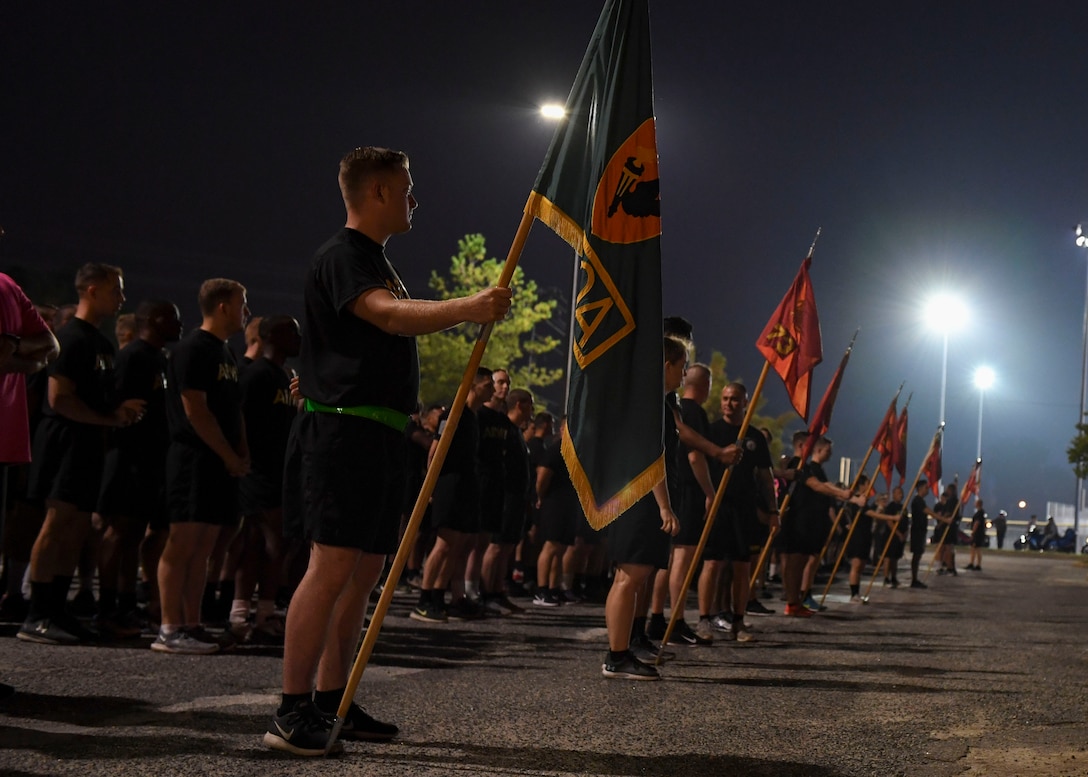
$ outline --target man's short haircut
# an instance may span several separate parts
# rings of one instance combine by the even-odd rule
[[[791,440],[792,444],[796,445],[805,441],[811,434],[806,430],[802,430],[794,433]]]
[[[198,294],[198,302],[202,315],[207,316],[213,314],[219,305],[230,301],[235,294],[245,292],[245,287],[239,282],[223,278],[215,278],[203,281]]]
[[[534,426],[540,427],[554,423],[554,417],[549,412],[541,411],[533,419]]]
[[[116,266],[102,263],[87,263],[78,269],[75,278],[75,287],[78,293],[82,295],[93,285],[107,282],[114,277],[123,278],[123,272],[121,268]]]
[[[672,364],[687,358],[689,351],[689,345],[687,341],[670,335],[666,335],[663,342],[664,356],[666,362]]]
[[[693,337],[693,325],[687,320],[679,316],[669,316],[664,318],[663,325],[663,334],[666,336],[673,336],[687,341],[691,341]]]
[[[152,319],[164,314],[173,313],[174,303],[163,300],[145,300],[140,303],[135,312],[135,319],[137,327],[139,331],[145,331],[148,327]]]
[[[491,369],[482,366],[477,368],[474,383],[481,383],[485,378],[492,379],[493,373]]]
[[[524,389],[511,389],[507,396],[507,404],[511,407],[524,402],[532,403],[533,399],[532,394],[528,391]]]
[[[282,314],[259,318],[258,333],[261,340],[266,341],[270,338],[275,330],[280,327],[293,326],[296,321],[290,316]],[[247,342],[249,342],[248,336],[249,328],[247,325]]]
[[[696,379],[696,377],[710,377],[711,373],[710,367],[704,363],[696,362],[689,365],[687,372],[690,376],[694,372],[699,374],[697,375],[692,375],[691,379]]]
[[[115,332],[121,332],[126,331],[136,333],[138,325],[137,318],[135,313],[125,313],[117,316],[115,323]]]
[[[247,347],[252,344],[267,336],[262,333],[262,326],[263,318],[260,316],[255,316],[250,319],[245,328],[244,337]]]
[[[743,396],[748,397],[748,392],[746,386],[742,382],[738,381],[731,381],[726,384],[726,388],[732,388],[735,390],[739,390]]]
[[[367,146],[354,149],[341,159],[339,167],[338,181],[343,198],[346,203],[357,203],[367,181],[377,174],[383,174],[410,167],[407,155],[403,152],[380,147]]]
[[[824,436],[820,436],[817,440],[815,444],[816,447],[825,446],[833,446],[833,441],[828,437]]]

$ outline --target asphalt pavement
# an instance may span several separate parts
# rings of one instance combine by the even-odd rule
[[[0,775],[412,775],[587,775],[841,777],[857,775],[1047,777],[1088,776],[1088,566],[1078,557],[987,551],[981,572],[960,571],[958,578],[930,575],[928,590],[874,587],[869,604],[849,604],[845,582],[832,588],[827,611],[809,619],[785,618],[777,594],[765,602],[780,614],[752,619],[755,642],[716,642],[712,647],[678,647],[660,682],[608,681],[600,672],[606,642],[602,606],[581,604],[551,610],[529,606],[516,617],[439,625],[421,624],[406,618],[412,597],[396,597],[356,697],[375,716],[399,724],[401,736],[387,745],[347,743],[343,756],[306,760],[267,750],[260,741],[278,699],[281,662],[277,649],[251,648],[214,656],[167,656],[149,650],[150,639],[110,646],[50,647],[15,640],[16,625],[0,625],[0,680],[17,686],[17,695],[0,709]]]

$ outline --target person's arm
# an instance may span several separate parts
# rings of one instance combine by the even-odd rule
[[[206,392],[190,389],[181,389],[181,399],[185,414],[197,435],[206,445],[222,459],[229,474],[238,478],[248,473],[249,466],[244,459],[228,442],[215,417],[208,406]]]
[[[710,505],[715,495],[715,491],[712,480],[709,473],[709,468],[705,456],[701,453],[695,450],[688,451],[688,459],[689,465],[696,480],[705,496],[706,504],[706,509],[709,510]]]
[[[539,466],[536,469],[536,490],[537,500],[536,505],[539,509],[542,498],[547,492],[550,487],[550,483],[553,475],[552,470],[547,467]]]
[[[666,479],[662,479],[653,488],[653,495],[658,506],[660,515],[662,520],[661,530],[672,536],[676,536],[680,530],[679,522],[672,509],[669,497]]]
[[[51,331],[45,330],[38,333],[24,336],[17,340],[7,336],[0,338],[0,373],[14,373],[31,374],[43,369],[59,355],[59,344]]]
[[[711,458],[715,458],[728,466],[736,463],[741,457],[742,449],[734,444],[721,448],[708,440],[683,423],[678,412],[674,408],[674,412],[679,439],[689,450],[695,450]]]
[[[755,473],[756,484],[761,496],[763,503],[767,508],[761,511],[770,516],[768,524],[771,528],[780,528],[780,515],[774,490],[774,478],[771,468],[758,468]]]
[[[485,324],[502,319],[510,309],[512,294],[510,288],[490,287],[469,296],[445,300],[398,299],[386,288],[372,288],[359,295],[351,306],[352,313],[389,334],[413,336],[441,331],[466,322]]]
[[[809,475],[804,482],[805,486],[814,492],[844,501],[848,501],[859,506],[864,506],[865,502],[865,497],[863,494],[853,495],[849,488],[840,488],[830,483],[822,481],[815,477]]]
[[[146,402],[138,399],[130,399],[123,402],[109,415],[100,413],[90,408],[76,393],[76,385],[71,379],[61,375],[50,375],[48,381],[48,399],[50,407],[58,414],[72,421],[85,424],[112,427],[124,427],[136,422],[142,418]]]

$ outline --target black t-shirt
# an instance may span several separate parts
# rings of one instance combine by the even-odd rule
[[[181,341],[172,351],[168,371],[168,411],[171,439],[193,447],[208,449],[190,423],[181,401],[181,392],[185,390],[204,391],[208,407],[228,443],[237,451],[240,442],[242,423],[239,371],[233,354],[225,342],[203,329],[197,329]]]
[[[504,413],[483,405],[476,411],[479,439],[477,452],[481,482],[499,484],[503,483],[505,475],[505,461],[508,435],[518,433]]]
[[[475,412],[466,405],[456,428],[451,431],[448,427],[449,410],[441,416],[438,428],[438,438],[451,433],[454,435],[449,447],[440,474],[475,475],[477,471],[479,442],[478,421]]]
[[[829,528],[831,522],[830,510],[835,500],[831,496],[820,493],[808,487],[805,483],[811,478],[815,478],[818,482],[827,483],[828,479],[820,463],[813,461],[809,461],[803,466],[798,474],[797,484],[791,502],[790,513],[800,524],[809,528],[816,528],[826,523]]]
[[[383,406],[409,414],[415,409],[419,391],[419,366],[415,338],[407,336],[391,335],[352,314],[351,306],[362,293],[375,288],[386,288],[400,300],[409,296],[394,268],[387,261],[382,247],[358,231],[345,227],[320,248],[311,263],[304,287],[305,312],[300,359],[300,388],[303,395],[317,402],[333,406]]]
[[[282,476],[286,446],[292,422],[297,412],[295,404],[290,395],[290,377],[284,369],[261,355],[242,371],[240,382],[241,401],[248,445],[252,462],[251,471],[255,475],[278,479]]]
[[[681,467],[681,447],[676,420],[676,413],[680,411],[675,392],[670,392],[664,396],[663,433],[664,454],[666,473],[666,481],[670,499],[670,505],[674,513],[680,509],[681,491],[681,470],[691,470],[685,459]]]
[[[527,496],[531,490],[532,476],[533,470],[530,463],[530,452],[522,433],[510,422],[511,433],[507,437],[506,442],[505,465],[505,493]]]
[[[723,498],[736,509],[750,515],[758,506],[768,509],[770,505],[759,505],[760,495],[755,475],[757,469],[769,470],[771,466],[771,459],[768,445],[764,436],[759,430],[749,427],[741,447],[743,451],[740,461],[732,466],[732,472]],[[720,447],[725,447],[736,442],[741,426],[728,423],[723,419],[719,419],[710,425],[708,437],[712,442]],[[725,466],[718,462],[711,465],[712,475],[717,483],[724,476]]]
[[[566,463],[562,456],[561,444],[557,442],[545,449],[543,461],[538,465],[552,471],[545,499],[550,500],[570,499],[577,501],[577,495],[569,475]]]
[[[896,501],[892,500],[887,503],[883,510],[884,514],[892,516],[900,516],[897,524],[895,530],[899,533],[906,533],[908,526],[908,519],[906,515],[901,516],[903,505]],[[884,523],[885,528],[893,524],[887,523]]]
[[[163,350],[141,339],[135,339],[119,351],[115,363],[116,397],[119,402],[131,399],[140,399],[146,402],[145,414],[142,420],[130,426],[116,429],[114,433],[114,442],[117,448],[140,455],[164,454],[169,442],[169,431],[166,406],[167,370],[167,357]]]
[[[929,517],[926,513],[926,497],[921,494],[915,494],[913,500],[911,500],[911,532],[920,531],[925,532],[927,526],[929,522]]]
[[[96,327],[81,319],[74,317],[55,334],[60,346],[60,355],[49,367],[49,375],[67,378],[74,384],[76,396],[93,411],[106,415],[112,414],[118,404],[115,397],[114,374],[115,347]],[[50,407],[47,390],[43,396],[42,412],[44,416],[64,418]]]
[[[695,400],[687,398],[680,398],[680,405],[681,418],[684,424],[704,438],[709,438],[709,422],[706,412]],[[702,492],[702,487],[698,482],[687,458],[691,450],[681,443],[680,448],[680,482],[684,489]]]

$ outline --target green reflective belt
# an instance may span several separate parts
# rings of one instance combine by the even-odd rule
[[[390,427],[399,432],[404,431],[410,419],[408,415],[386,407],[372,406],[337,407],[322,404],[307,398],[304,402],[305,411],[355,416],[378,422]]]

